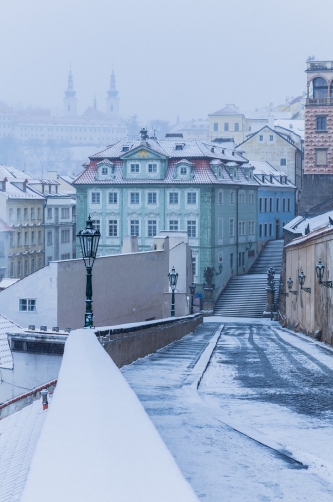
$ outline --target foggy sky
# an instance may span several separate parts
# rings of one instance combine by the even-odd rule
[[[272,102],[276,105],[285,101],[286,96],[298,96],[305,90],[305,61],[309,55],[315,55],[317,59],[333,59],[332,36],[333,1],[328,0],[74,0],[1,0],[0,5],[0,99],[11,105],[17,103],[54,108],[61,107],[71,62],[78,102],[78,110],[81,114],[92,102],[96,94],[98,108],[104,111],[111,70],[115,70],[121,106],[121,114],[125,118],[136,113],[141,121],[157,118],[175,121],[178,114],[183,121],[193,118],[206,118],[208,114],[221,108],[227,103],[234,103],[245,111],[266,105]]]

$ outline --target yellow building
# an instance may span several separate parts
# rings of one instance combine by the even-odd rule
[[[0,167],[0,216],[8,225],[14,231],[10,233],[7,273],[9,277],[18,278],[25,276],[44,266],[44,240],[43,217],[43,205],[44,199],[40,196],[32,192],[27,185],[28,180],[13,175],[13,172],[23,174],[18,171],[11,168]]]

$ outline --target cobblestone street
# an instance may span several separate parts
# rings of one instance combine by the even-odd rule
[[[215,502],[223,500],[255,500],[266,501],[277,500],[328,501],[333,499],[332,457],[333,443],[333,351],[319,343],[305,337],[292,334],[280,328],[279,324],[266,321],[251,322],[234,319],[211,318],[192,334],[165,348],[122,369],[124,375],[138,396],[187,479],[192,485],[200,499]],[[224,327],[220,334],[221,323]]]

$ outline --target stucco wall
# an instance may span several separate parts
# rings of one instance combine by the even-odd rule
[[[293,290],[298,291],[298,296],[289,294],[286,300],[286,313],[288,326],[293,327],[299,322],[299,329],[313,336],[317,330],[322,330],[321,339],[326,342],[332,344],[333,340],[332,334],[333,316],[332,304],[333,300],[333,289],[320,285],[316,276],[315,267],[320,258],[325,267],[323,281],[332,280],[333,268],[333,230],[328,229],[327,233],[324,235],[312,237],[296,245],[286,246],[286,280],[291,277],[293,281]],[[301,290],[299,284],[298,277],[301,267],[306,277],[304,287],[311,287],[311,293],[307,293]]]

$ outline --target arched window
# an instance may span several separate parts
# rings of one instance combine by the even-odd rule
[[[324,78],[320,77],[318,77],[313,80],[313,98],[316,99],[326,99],[328,96],[328,87],[327,82]]]

